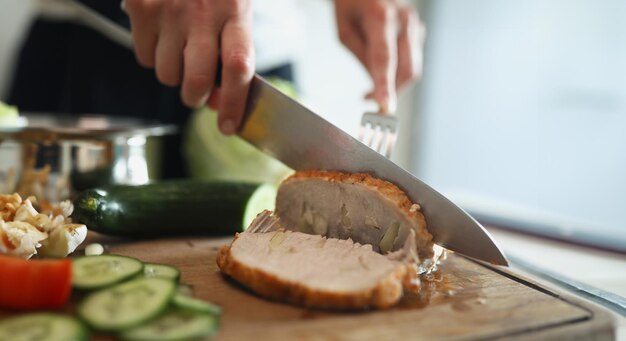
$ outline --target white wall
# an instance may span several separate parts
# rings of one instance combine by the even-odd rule
[[[626,250],[626,107],[626,2],[621,0],[574,1],[566,0],[488,1],[431,0],[432,7],[420,112],[422,119],[413,126],[417,136],[412,169],[426,181],[474,211],[548,224],[564,235],[584,231],[593,235],[619,236]]]
[[[360,116],[364,111],[376,109],[373,105],[369,105],[362,100],[364,94],[371,89],[371,82],[364,69],[348,50],[341,46],[337,36],[332,1],[308,0],[299,0],[302,13],[305,13],[304,32],[296,66],[299,78],[303,99],[309,107],[343,129],[349,132],[356,132]]]

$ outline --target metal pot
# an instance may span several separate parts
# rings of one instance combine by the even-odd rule
[[[31,195],[53,202],[69,198],[75,193],[84,189],[110,183],[141,184],[159,178],[161,142],[159,137],[176,132],[176,126],[147,122],[135,119],[92,115],[76,116],[41,114],[27,114],[20,117],[20,122],[14,127],[0,127],[0,193],[10,193],[17,192],[24,197]]]

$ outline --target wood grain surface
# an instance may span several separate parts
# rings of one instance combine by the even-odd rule
[[[191,285],[196,297],[216,303],[223,308],[220,331],[214,339],[221,340],[466,340],[500,338],[523,339],[613,339],[613,327],[609,314],[572,298],[565,298],[517,276],[507,270],[477,263],[452,254],[438,272],[423,280],[423,288],[419,295],[408,296],[395,308],[382,311],[367,311],[347,313],[303,309],[285,304],[269,301],[259,297],[222,275],[215,264],[216,252],[220,246],[230,242],[230,238],[222,239],[200,238],[179,238],[143,241],[104,239],[92,233],[88,240],[103,242],[108,253],[133,256],[147,262],[160,262],[178,267],[182,271],[181,282]],[[93,340],[114,340],[110,335],[95,335]]]

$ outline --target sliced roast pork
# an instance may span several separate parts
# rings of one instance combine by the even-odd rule
[[[435,249],[419,206],[415,204],[395,185],[364,174],[348,174],[337,172],[308,171],[296,173],[279,186],[274,215],[269,212],[261,213],[246,232],[237,234],[233,242],[220,250],[217,261],[220,269],[225,273],[262,296],[309,307],[342,309],[383,308],[390,307],[398,301],[406,290],[416,290],[419,286],[419,274],[433,269],[442,249]]]
[[[278,221],[277,216],[270,216],[270,212],[266,211],[259,216],[248,231],[238,234],[231,245],[224,246],[219,252],[217,262],[219,267],[223,272],[260,295],[272,299],[314,308],[352,309],[377,308],[386,308],[395,304],[402,297],[404,290],[415,290],[420,286],[415,263],[415,245],[410,238],[405,248],[385,256],[374,252],[372,246],[356,243],[349,239],[345,240],[285,230]]]

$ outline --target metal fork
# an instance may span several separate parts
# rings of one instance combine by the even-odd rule
[[[380,113],[367,113],[367,112],[362,115],[360,128],[357,136],[359,140],[374,150],[388,158],[391,156],[397,139],[397,119],[395,115]]]

